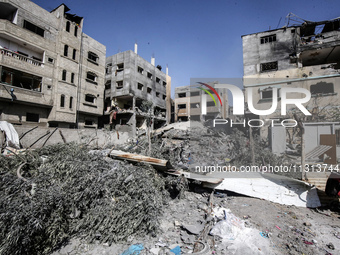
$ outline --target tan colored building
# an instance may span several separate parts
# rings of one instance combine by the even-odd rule
[[[192,120],[195,121],[205,121],[211,119],[219,118],[226,119],[229,117],[228,110],[229,109],[227,91],[224,89],[219,88],[215,88],[221,99],[222,106],[214,93],[214,92],[207,88],[206,89],[212,94],[217,104],[213,100],[204,90],[198,89],[199,85],[196,86],[184,86],[175,88],[174,111],[174,116],[175,122]],[[216,83],[207,83],[214,88]]]
[[[97,127],[99,116],[103,114],[104,91],[105,61],[106,47],[82,32],[84,21],[82,17],[69,13],[69,8],[63,4],[49,12],[28,0],[1,0],[0,5],[0,70],[1,74],[0,93],[0,119],[16,124],[29,124],[58,127]]]

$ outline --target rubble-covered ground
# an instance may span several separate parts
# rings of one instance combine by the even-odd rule
[[[336,210],[298,208],[293,206],[279,205],[268,201],[232,194],[220,193],[207,189],[203,189],[201,183],[187,180],[183,177],[168,176],[146,164],[135,164],[108,157],[109,148],[98,148],[92,150],[84,145],[64,144],[47,147],[8,157],[0,156],[0,255],[15,254],[52,254],[56,255],[77,254],[114,254],[132,255],[132,249],[137,249],[135,254],[176,254],[176,248],[182,254],[340,254],[340,217]],[[173,169],[179,170],[194,171],[193,165],[232,163],[237,166],[251,164],[252,158],[250,141],[239,131],[229,135],[213,131],[200,125],[189,128],[186,124],[180,123],[152,132],[150,152],[147,137],[143,136],[123,146],[113,148],[125,151],[169,160]],[[270,153],[265,142],[255,138],[254,143],[255,149],[253,156],[256,163],[284,164],[285,160]]]
[[[312,209],[280,205],[267,201],[248,197],[218,194],[225,197],[213,197],[213,207],[223,207],[228,209],[241,220],[242,231],[237,233],[234,240],[224,240],[218,237],[209,235],[205,241],[210,247],[206,253],[193,253],[196,254],[217,254],[222,255],[236,254],[240,255],[247,254],[331,254],[335,255],[340,253],[340,214],[326,210],[317,211]],[[199,239],[200,235],[191,233],[188,229],[199,229],[207,223],[206,214],[210,194],[208,190],[185,192],[185,198],[171,200],[169,205],[165,207],[159,226],[161,231],[156,237],[148,236],[140,238],[131,237],[127,242],[110,245],[95,243],[89,244],[88,242],[73,238],[71,242],[53,255],[99,254],[108,255],[122,254],[130,245],[139,243],[143,244],[144,250],[139,254],[174,254],[165,252],[179,245],[183,254],[192,254],[195,242]]]

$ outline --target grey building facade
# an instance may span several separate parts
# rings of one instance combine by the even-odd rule
[[[0,5],[0,70],[1,74],[0,95],[0,119],[16,124],[30,124],[55,127],[97,127],[98,117],[103,114],[104,91],[105,61],[106,47],[82,32],[84,21],[82,17],[69,13],[69,8],[63,4],[49,12],[28,0],[1,0]]]
[[[108,117],[112,108],[115,107],[115,119],[111,121],[116,127],[135,132],[136,128],[142,127],[145,123],[145,114],[141,108],[142,102],[147,101],[152,102],[152,111],[154,127],[159,126],[167,122],[167,117],[171,114],[167,109],[167,104],[170,105],[171,79],[167,72],[164,73],[161,66],[155,66],[155,59],[151,58],[151,63],[147,61],[137,54],[137,45],[135,45],[135,51],[125,51],[106,58],[105,95],[105,113]]]

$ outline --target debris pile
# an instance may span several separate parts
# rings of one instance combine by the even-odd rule
[[[96,240],[110,244],[134,235],[156,234],[158,224],[157,220],[169,195],[165,188],[166,184],[164,178],[160,177],[154,169],[148,166],[140,165],[133,166],[127,163],[104,157],[95,153],[89,154],[87,148],[74,144],[67,144],[48,147],[9,158],[0,156],[0,194],[0,254],[47,254],[67,241],[70,237],[75,236],[86,238],[90,242]]]
[[[210,128],[204,127],[202,123],[191,122],[191,124],[177,123],[172,124],[153,133],[151,141],[152,145],[152,149],[149,156],[169,160],[174,169],[184,169],[195,173],[195,166],[206,166],[217,165],[222,166],[230,164],[237,167],[241,166],[252,165],[251,145],[249,140],[242,132],[235,129],[230,135],[220,131],[216,131]],[[272,153],[267,143],[258,137],[254,137],[254,159],[256,165],[281,165],[285,163],[283,158]],[[146,137],[141,137],[136,141],[132,141],[121,150],[138,154],[142,154],[146,152],[148,147],[148,141]]]

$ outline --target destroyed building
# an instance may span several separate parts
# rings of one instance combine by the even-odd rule
[[[68,12],[71,10],[64,4],[62,4],[50,12],[27,0],[1,0],[0,5],[0,70],[1,74],[0,95],[0,119],[14,124],[25,125],[33,124],[43,126],[72,128],[77,127],[97,127],[99,116],[103,114],[105,62],[106,47],[82,32],[84,23],[84,18]]]
[[[166,68],[166,73],[162,72],[162,67],[159,65],[155,66],[155,59],[153,56],[150,63],[137,54],[137,44],[135,44],[135,49],[119,53],[106,58],[106,63],[104,115],[107,115],[103,123],[108,123],[113,124],[116,130],[131,131],[135,136],[136,128],[144,127],[147,113],[141,107],[143,101],[148,101],[153,103],[152,109],[153,127],[157,128],[170,121],[171,111],[170,106],[171,94],[171,78],[168,74],[168,68]]]
[[[339,111],[340,101],[339,95],[340,91],[339,83],[340,79],[339,67],[340,53],[340,18],[318,22],[304,20],[291,13],[287,17],[286,26],[278,29],[251,34],[242,36],[243,43],[244,79],[244,84],[246,100],[249,106],[248,90],[252,89],[252,104],[256,110],[269,110],[277,99],[277,107],[273,114],[256,116],[265,123],[261,129],[261,137],[268,137],[271,142],[272,150],[276,153],[283,153],[286,149],[286,143],[292,144],[292,134],[286,136],[286,129],[279,124],[282,120],[294,118],[292,113],[300,113],[300,119],[304,124],[305,128],[306,152],[310,152],[317,146],[322,144],[322,135],[332,135],[331,141],[338,150],[332,154],[339,156],[340,136],[340,128],[337,115]],[[304,105],[311,115],[304,115],[294,104],[288,104],[286,116],[281,114],[281,94],[282,88],[301,88],[309,90],[312,98]],[[299,99],[306,96],[302,93],[288,93],[287,98]],[[293,22],[301,22],[298,24],[289,25]],[[272,127],[272,121],[277,122]],[[332,156],[334,161],[336,156]],[[277,95],[273,92],[277,91]]]
[[[247,97],[247,91],[252,88],[252,96],[254,108],[260,110],[270,109],[272,105],[274,95],[272,90],[276,88],[278,92],[278,100],[282,98],[280,92],[282,88],[305,88],[311,92],[312,98],[305,106],[313,115],[306,120],[314,120],[320,121],[320,109],[329,106],[340,106],[340,99],[338,95],[340,88],[338,85],[340,75],[339,70],[340,65],[339,18],[320,22],[315,22],[304,20],[299,24],[290,25],[289,23],[297,17],[293,14],[289,14],[287,25],[281,28],[242,36],[243,45],[244,79],[245,96]],[[281,115],[281,102],[279,101],[276,111],[268,116],[261,116],[261,119],[280,118],[286,117]],[[294,97],[286,96],[289,98],[303,98],[305,95],[297,93]],[[267,134],[267,129],[261,128],[262,135]],[[293,110],[294,105],[288,105],[287,110]],[[249,103],[249,97],[245,99]]]
[[[228,102],[228,97],[226,89],[215,88],[215,84],[218,84],[218,82],[215,82],[206,84],[214,88],[219,95],[221,99],[222,105],[219,101],[216,94],[211,90],[213,89],[207,87],[202,84],[198,84],[197,86],[184,86],[175,88],[175,109],[175,122],[192,120],[195,121],[206,121],[210,119],[220,118],[225,119],[229,117],[228,110],[229,109]],[[209,96],[208,91],[210,94]]]

